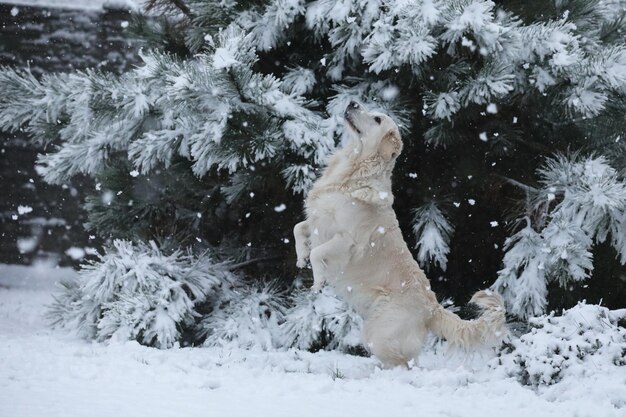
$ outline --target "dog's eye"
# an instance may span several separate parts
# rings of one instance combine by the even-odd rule
[[[374,116],[374,120],[375,120],[377,124],[381,124],[382,120],[380,117],[376,116],[375,118]]]

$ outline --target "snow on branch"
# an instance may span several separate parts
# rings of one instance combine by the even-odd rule
[[[247,349],[259,349],[268,350],[273,348],[282,347],[281,332],[279,324],[283,322],[286,308],[283,296],[271,285],[266,285],[259,287],[253,286],[245,288],[235,288],[227,296],[222,298],[222,305],[202,320],[202,332],[208,335],[204,346],[220,346],[229,345]]]
[[[285,31],[293,22],[296,18],[304,13],[304,0],[275,0],[270,2],[262,14],[251,13],[245,14],[239,19],[238,23],[250,31],[252,44],[257,45],[258,50],[263,51],[269,50],[277,46],[284,36]]]
[[[417,239],[416,247],[418,251],[417,259],[421,266],[427,268],[430,262],[437,264],[441,269],[445,271],[447,264],[447,256],[450,250],[449,244],[454,228],[435,203],[431,203],[414,210],[413,227],[413,232]]]
[[[283,346],[303,349],[320,348],[346,350],[360,346],[360,334],[362,326],[362,319],[347,304],[339,299],[329,287],[325,287],[320,293],[314,294],[306,290],[297,291],[292,298],[292,307],[286,312],[285,321],[281,326],[283,341]],[[324,338],[327,345],[320,346]]]
[[[590,369],[610,375],[621,375],[626,361],[624,346],[626,346],[626,329],[619,324],[626,316],[626,310],[610,310],[601,306],[586,304],[582,302],[558,315],[552,314],[530,319],[531,330],[519,338],[513,339],[508,347],[509,351],[504,351],[491,363],[491,367],[499,367],[525,385],[536,387],[552,385],[568,378],[575,380],[588,376]]]
[[[506,252],[503,261],[504,267],[498,273],[498,277],[492,288],[502,295],[507,305],[507,312],[525,318],[543,313],[547,304],[547,291],[546,268],[548,248],[540,235],[531,226],[528,218],[526,226],[517,233],[506,240],[504,248]]]
[[[180,250],[166,254],[152,241],[148,244],[136,244],[123,240],[115,240],[98,260],[83,266],[77,282],[67,282],[51,307],[49,315],[55,325],[74,331],[82,337],[99,340],[136,340],[143,344],[160,348],[168,348],[182,341],[185,329],[193,328],[198,315],[195,310],[196,305],[205,302],[223,284],[235,280],[224,265],[213,264],[209,256],[195,257]]]
[[[566,157],[561,155],[548,160],[539,171],[542,187],[533,195],[534,210],[548,210],[546,223],[536,232],[528,219],[526,227],[507,240],[505,246],[506,253],[494,287],[503,295],[509,311],[521,317],[528,317],[542,313],[546,307],[547,281],[556,281],[563,287],[572,282],[587,279],[593,269],[592,254],[593,244],[604,242],[609,238],[620,257],[622,264],[626,264],[626,227],[625,219],[626,205],[626,182],[607,162],[604,157]]]
[[[552,214],[553,219],[561,219],[582,229],[586,235],[597,243],[603,243],[610,234],[615,250],[624,258],[626,254],[626,248],[621,237],[625,234],[624,223],[624,214],[626,210],[626,181],[608,162],[604,156],[593,157],[585,157],[575,156],[568,158],[561,155],[547,161],[540,171],[543,186],[538,195],[536,205],[540,205],[541,199],[554,200],[559,196],[558,202],[554,208]]]
[[[0,99],[0,128],[14,130],[27,123],[35,139],[48,143],[61,138],[58,150],[42,156],[39,161],[45,179],[52,183],[62,183],[79,174],[98,176],[107,166],[113,157],[125,154],[139,172],[146,174],[160,166],[169,167],[175,157],[191,159],[194,173],[201,177],[214,167],[233,173],[261,160],[270,161],[287,150],[320,164],[334,147],[333,137],[326,134],[322,117],[306,107],[307,102],[298,95],[311,87],[298,86],[296,91],[293,76],[288,79],[291,87],[283,88],[282,80],[270,74],[259,74],[252,68],[257,59],[253,36],[232,25],[219,33],[212,53],[198,54],[193,59],[181,60],[174,56],[154,51],[141,52],[144,65],[120,77],[89,71],[72,75],[50,76],[37,80],[30,73],[3,69],[0,73],[7,95]],[[309,188],[310,181],[300,175],[287,181],[298,192]],[[48,126],[59,124],[59,137],[48,137]],[[252,120],[262,120],[263,130],[251,125]],[[236,116],[244,129],[237,130],[232,122]],[[311,84],[310,73],[304,84]],[[282,168],[285,175],[293,172]]]

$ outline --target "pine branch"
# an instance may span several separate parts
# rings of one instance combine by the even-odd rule
[[[238,263],[235,264],[231,264],[227,265],[227,270],[232,271],[246,267],[257,263],[266,261],[270,261],[283,258],[279,255],[275,255],[273,256],[269,256],[257,258],[255,258]]]
[[[161,9],[165,9],[165,10],[174,8],[180,10],[185,16],[191,20],[194,16],[189,7],[181,0],[150,0],[146,3],[145,10],[149,11]]]
[[[516,187],[528,193],[537,191],[536,190],[536,188],[529,186],[518,181],[512,178],[501,175],[494,174],[495,176]]]
[[[606,43],[614,41],[619,41],[620,38],[623,38],[623,32],[626,27],[626,12],[623,12],[611,21],[603,23],[600,29],[599,38],[601,41]]]

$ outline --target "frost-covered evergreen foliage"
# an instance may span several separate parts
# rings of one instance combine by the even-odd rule
[[[266,350],[284,346],[280,325],[284,322],[285,308],[283,298],[274,287],[266,285],[258,288],[253,286],[233,289],[221,300],[223,305],[218,306],[212,314],[206,316],[202,323],[202,332],[208,334],[204,345],[213,346],[234,345],[238,347],[249,349],[253,348]]]
[[[494,285],[495,289],[502,294],[506,301],[507,311],[524,317],[529,316],[540,315],[545,309],[547,302],[546,258],[548,250],[542,240],[541,235],[534,230],[528,223],[526,226],[506,241],[505,246],[506,253],[503,260],[504,268],[498,272],[498,279]]]
[[[587,279],[593,270],[592,249],[594,244],[610,241],[622,263],[626,262],[625,228],[626,224],[626,184],[604,157],[560,157],[549,159],[539,171],[541,187],[533,191],[534,197],[530,209],[535,215],[537,225],[541,233],[534,230],[528,217],[526,227],[509,239],[505,245],[504,268],[498,272],[498,279],[493,286],[504,295],[509,311],[523,317],[533,316],[542,312],[546,305],[547,281],[552,280],[565,287],[571,282]]]
[[[292,307],[287,311],[284,322],[281,327],[283,336],[283,346],[304,349],[336,349],[344,351],[354,351],[361,346],[361,336],[362,320],[347,304],[338,298],[330,288],[326,287],[319,293],[312,293],[306,290],[299,290],[293,294]]]
[[[362,320],[348,305],[337,297],[330,288],[326,287],[320,293],[312,293],[306,289],[297,289],[288,297],[273,284],[242,286],[240,282],[236,287],[224,292],[220,299],[220,303],[211,314],[206,315],[199,326],[201,337],[206,337],[205,346],[235,346],[247,349],[296,348],[306,350],[333,349],[350,352],[363,352],[360,341]]]
[[[503,366],[511,376],[517,377],[521,383],[535,387],[556,384],[567,376],[574,377],[586,375],[590,368],[618,376],[623,375],[626,364],[626,329],[618,324],[626,318],[626,310],[610,310],[600,306],[581,303],[565,312],[560,317],[553,314],[530,319],[531,328],[530,332],[513,341],[501,354],[493,366]]]
[[[124,152],[138,174],[147,174],[159,168],[169,168],[177,156],[191,160],[191,171],[203,178],[213,167],[235,176],[241,170],[264,162],[280,165],[280,160],[291,152],[308,157],[318,164],[323,161],[332,142],[319,137],[321,118],[304,107],[302,98],[281,91],[281,81],[275,77],[254,72],[251,67],[257,59],[254,49],[240,29],[231,27],[221,32],[209,54],[195,56],[192,60],[180,61],[170,55],[154,52],[142,54],[143,66],[119,78],[93,72],[47,76],[38,82],[27,72],[2,72],[2,81],[6,83],[7,93],[3,99],[10,104],[2,115],[2,126],[13,130],[25,123],[45,129],[57,125],[54,133],[66,144],[59,151],[42,156],[39,161],[45,178],[48,182],[60,184],[79,174],[100,176],[116,152]],[[44,98],[49,95],[56,97],[40,111],[31,112],[32,100]],[[305,175],[293,180],[295,188],[305,188],[312,178]],[[227,195],[231,202],[238,196],[233,188]],[[57,138],[41,136],[43,142]],[[234,116],[244,118],[238,124]]]
[[[209,255],[198,258],[177,249],[166,255],[153,241],[146,244],[136,244],[122,240],[116,240],[98,260],[83,266],[77,282],[66,282],[51,308],[50,317],[55,324],[77,332],[80,336],[100,340],[136,340],[143,344],[160,348],[167,348],[184,341],[185,331],[194,331],[199,314],[195,311],[197,306],[219,296],[220,287],[235,280],[223,265],[211,264]]]
[[[335,1],[269,0],[249,2],[202,0],[149,0],[152,16],[138,16],[134,28],[144,38],[143,64],[121,76],[93,71],[35,77],[27,71],[0,69],[0,129],[22,129],[50,150],[39,159],[41,172],[49,183],[66,183],[79,174],[95,178],[93,194],[87,199],[88,229],[107,238],[122,238],[138,242],[174,236],[181,247],[214,247],[222,255],[247,264],[247,282],[280,278],[286,287],[296,274],[291,229],[302,218],[302,201],[330,152],[344,139],[341,117],[347,103],[355,98],[370,108],[388,112],[400,125],[405,146],[394,175],[395,206],[404,231],[414,229],[417,260],[440,278],[434,284],[439,293],[461,299],[495,279],[513,313],[524,317],[540,313],[552,302],[549,291],[552,281],[566,287],[591,276],[594,251],[618,251],[610,282],[617,287],[625,265],[624,176],[626,169],[626,2],[622,0],[539,0],[495,2],[488,0],[355,0]],[[613,304],[622,303],[618,290],[609,292],[600,284],[589,295]],[[579,157],[552,157],[577,151]]]
[[[446,271],[447,257],[449,250],[449,244],[450,236],[453,231],[453,227],[448,221],[439,208],[433,202],[427,205],[416,209],[414,213],[413,230],[417,240],[416,248],[418,249],[417,259],[422,267],[427,268],[431,262],[436,265],[439,265],[442,270]]]

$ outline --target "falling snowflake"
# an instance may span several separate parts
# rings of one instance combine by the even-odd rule
[[[32,207],[28,206],[24,206],[20,205],[17,209],[19,215],[23,215],[29,213],[33,211]]]

